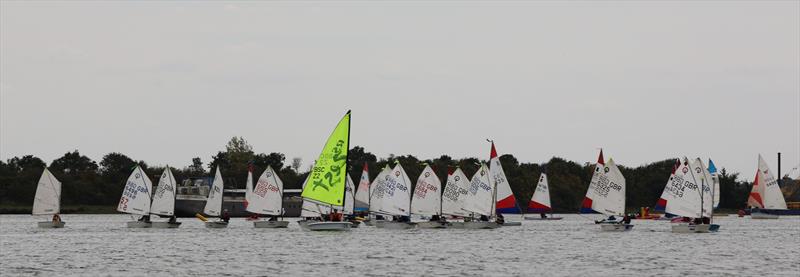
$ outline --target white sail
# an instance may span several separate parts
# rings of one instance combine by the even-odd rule
[[[472,177],[464,203],[463,209],[468,212],[480,215],[490,216],[494,213],[493,208],[495,200],[494,199],[494,187],[490,178],[489,177],[489,172],[488,168],[485,164],[481,164],[481,166],[476,173]]]
[[[386,177],[386,181],[376,187],[373,193],[373,197],[374,201],[370,208],[374,212],[381,214],[396,216],[406,216],[410,215],[410,191],[411,183],[408,176],[400,164],[398,163]]]
[[[362,172],[356,193],[355,198],[354,209],[357,211],[366,211],[369,209],[370,187],[370,181],[368,169],[367,165],[365,162]]]
[[[150,212],[151,199],[152,183],[138,164],[127,180],[124,190],[117,208],[117,211],[131,214],[146,215]]]
[[[668,185],[665,191],[669,191],[671,199],[667,199],[665,210],[666,213],[672,214],[685,217],[698,218],[702,216],[701,205],[701,198],[699,186],[692,170],[695,166],[685,158],[680,166],[676,169],[674,179]]]
[[[300,217],[319,217],[323,214],[329,214],[331,209],[327,206],[319,205],[313,202],[303,200],[302,205],[301,213]],[[302,186],[304,189],[309,179],[308,177],[307,177],[304,182]]]
[[[701,194],[702,216],[705,217],[711,217],[713,210],[713,182],[711,174],[708,172],[707,168],[699,157],[694,162],[693,172],[696,174],[695,178],[700,185],[701,189]]]
[[[766,209],[777,209],[784,210],[788,208],[783,195],[775,178],[764,159],[759,154],[758,169],[752,190],[747,203],[751,206]]]
[[[720,188],[719,173],[716,168],[716,167],[711,159],[709,159],[708,170],[711,175],[712,179],[711,181],[713,190],[713,205],[715,209],[718,208],[720,201]]]
[[[449,175],[442,196],[442,214],[465,217],[469,213],[463,209],[464,205],[464,201],[467,196],[469,184],[470,186],[469,180],[460,168],[458,168]]]
[[[594,211],[607,215],[623,215],[625,211],[625,180],[618,168],[613,161],[613,159],[609,159],[608,163],[596,165],[596,169],[587,192],[586,197],[589,201],[584,200],[584,207],[588,205]]]
[[[176,181],[168,165],[160,177],[158,185],[155,189],[153,196],[153,199],[150,211],[151,214],[170,216],[174,215],[176,188]]]
[[[245,195],[245,200],[244,205],[246,210],[252,200],[253,186],[253,171],[254,169],[252,165],[248,165],[248,173],[246,182]]]
[[[528,206],[528,211],[530,212],[539,213],[548,212],[552,210],[550,198],[548,181],[547,177],[545,173],[541,173],[539,180]]]
[[[343,209],[343,214],[348,215],[352,215],[354,212],[354,202],[355,198],[354,196],[355,186],[352,179],[348,173],[346,178],[345,195],[345,203]]]
[[[674,166],[672,172],[658,201],[656,205],[656,210],[665,211],[667,206],[669,202],[673,201],[677,198],[683,197],[684,186],[685,184],[686,173],[688,173],[688,164],[679,160],[678,160]],[[677,206],[673,206],[674,210]]]
[[[441,183],[432,168],[427,164],[421,173],[417,181],[411,203],[411,213],[413,214],[429,216],[441,214]]]
[[[495,210],[500,213],[521,213],[518,206],[512,190],[504,172],[493,142],[492,141],[489,166],[490,177],[494,184],[496,191],[496,203]]]
[[[249,204],[246,208],[247,211],[252,213],[277,216],[282,214],[283,188],[283,183],[277,174],[270,165],[262,174],[253,188]]]
[[[43,215],[56,214],[60,213],[61,182],[57,180],[47,168],[45,168],[38,183],[33,205],[32,214],[35,215]]]
[[[369,187],[370,191],[369,196],[370,194],[369,205],[369,212],[374,213],[380,213],[378,208],[381,204],[382,198],[380,197],[375,197],[374,193],[377,187],[380,187],[384,185],[388,177],[391,173],[391,169],[387,164],[382,171],[378,174]]]
[[[223,193],[224,185],[220,170],[217,166],[214,180],[210,189],[204,209],[204,214],[211,216],[219,216],[221,213],[223,198]]]

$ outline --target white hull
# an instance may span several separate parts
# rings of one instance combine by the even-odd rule
[[[205,227],[210,228],[227,228],[228,226],[228,222],[220,221],[206,221],[205,223]]]
[[[698,225],[686,223],[676,223],[672,225],[671,229],[673,233],[709,233],[710,231],[710,224],[698,224]]]
[[[62,228],[65,226],[65,222],[61,221],[60,222],[46,221],[41,221],[43,222],[38,222],[37,224],[39,228]]]
[[[602,223],[601,225],[600,223],[601,231],[610,232],[615,232],[630,231],[633,227],[633,225],[629,224],[608,223]]]
[[[169,223],[171,222],[152,222],[151,224],[151,228],[179,228],[181,224],[181,222]]]
[[[401,230],[412,229],[416,227],[416,223],[406,222],[400,222],[384,221],[379,224],[378,225],[377,223],[375,227],[384,229],[397,230]]]
[[[151,222],[138,221],[131,221],[127,222],[127,228],[149,228],[153,225],[152,224]]]
[[[254,221],[253,223],[255,228],[287,228],[289,223],[288,221]]]
[[[539,216],[525,216],[524,219],[527,220],[537,220],[541,221],[556,220],[560,220],[564,218],[562,217],[552,217],[542,218]]]
[[[765,213],[761,212],[754,212],[752,213],[751,214],[751,218],[754,219],[778,219],[779,217],[778,215]]]
[[[424,229],[439,229],[448,228],[449,224],[448,222],[432,221],[427,221],[423,222],[416,222],[417,228]]]
[[[501,225],[505,227],[514,226],[520,226],[523,224],[520,222],[505,222],[502,224]]]
[[[476,221],[472,221],[470,222],[463,222],[463,229],[495,229],[500,227],[500,224],[496,223],[497,222]]]
[[[350,231],[352,223],[344,221],[339,222],[307,222],[304,229],[310,231]]]
[[[459,222],[448,222],[449,224],[448,228],[459,229],[464,229],[465,227],[465,222],[457,221]]]

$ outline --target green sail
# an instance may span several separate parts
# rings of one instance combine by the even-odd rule
[[[345,189],[347,165],[347,154],[349,147],[349,143],[350,111],[348,111],[338,124],[328,139],[308,178],[308,182],[302,192],[301,196],[306,199],[315,202],[341,208],[344,203],[343,199]]]

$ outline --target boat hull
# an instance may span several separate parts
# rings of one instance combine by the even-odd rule
[[[152,223],[151,222],[137,221],[130,221],[126,223],[127,228],[150,228],[152,227]]]
[[[434,221],[427,221],[423,222],[416,222],[417,228],[424,229],[441,229],[448,228],[449,223],[448,222]]]
[[[456,222],[448,222],[448,228],[457,229],[464,229],[465,227],[465,222],[458,221]]]
[[[560,220],[564,218],[562,217],[552,217],[542,218],[538,216],[527,216],[523,218],[526,220],[542,221],[555,220]]]
[[[379,224],[378,225],[377,223],[375,227],[384,229],[397,230],[401,230],[414,229],[416,226],[416,224],[411,222],[400,222],[384,221]]]
[[[698,224],[680,223],[676,223],[672,225],[671,229],[673,233],[707,233],[711,232],[711,224]],[[719,225],[714,224],[717,230],[719,229]]]
[[[775,214],[760,212],[751,212],[751,218],[754,219],[778,219],[779,217],[779,215]]]
[[[369,219],[367,219],[361,222],[366,226],[374,226],[374,222],[376,221]]]
[[[204,223],[206,228],[227,228],[228,226],[228,222],[220,221],[207,221]]]
[[[309,222],[305,223],[305,228],[303,229],[310,231],[348,231],[351,229],[352,223],[344,221],[338,222]]]
[[[463,229],[495,229],[500,227],[500,224],[496,223],[497,222],[476,221],[473,221],[469,222],[464,222],[463,225]]]
[[[255,221],[253,222],[254,228],[287,228],[290,222],[286,221]]]
[[[40,228],[62,228],[65,226],[65,222],[61,221],[59,222],[47,221],[43,221],[41,222],[37,222],[37,226]]]
[[[502,226],[507,227],[521,226],[523,224],[520,222],[505,222],[501,224]]]
[[[151,228],[179,228],[182,223],[180,222],[176,222],[172,223],[168,222],[152,222],[151,224]]]
[[[600,226],[601,227],[601,231],[608,232],[617,232],[630,231],[633,227],[633,225],[631,224],[608,223],[607,223],[601,223]]]

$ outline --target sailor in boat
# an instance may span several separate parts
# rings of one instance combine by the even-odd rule
[[[170,216],[168,223],[172,224],[177,223],[177,220],[176,216],[172,215],[174,216]]]
[[[334,209],[332,213],[329,214],[329,220],[337,222],[342,221],[343,217],[343,214],[338,212],[338,210]]]
[[[269,221],[273,222],[278,220],[278,217],[273,215],[273,216],[270,217],[268,221]]]
[[[150,219],[150,215],[144,215],[137,221],[149,223],[151,222]]]
[[[230,218],[230,216],[227,209],[225,209],[220,217],[221,220],[227,223],[229,222]]]
[[[627,225],[631,223],[631,218],[633,217],[629,214],[626,214],[623,218],[621,222],[619,223],[625,224]]]
[[[441,221],[441,217],[438,215],[434,215],[428,220],[432,222]]]
[[[59,224],[61,221],[61,219],[59,215],[58,214],[54,214],[52,220],[53,223],[55,224]]]
[[[504,217],[503,215],[498,213],[497,215],[496,222],[496,223],[501,224],[501,225],[505,223]]]
[[[598,221],[595,221],[596,224],[607,223],[619,223],[614,215],[611,215],[606,219]]]
[[[541,211],[540,216],[542,219],[546,219],[547,217],[546,213],[542,212]]]

